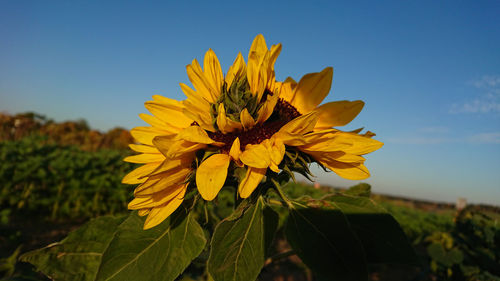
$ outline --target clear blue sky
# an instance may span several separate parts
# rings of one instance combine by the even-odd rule
[[[246,56],[254,36],[263,33],[269,45],[282,42],[283,49],[276,66],[277,76],[280,80],[290,76],[298,79],[304,74],[331,66],[335,68],[332,90],[326,101],[362,99],[367,103],[364,110],[346,129],[364,127],[377,133],[377,139],[386,143],[383,148],[367,157],[366,163],[373,176],[365,182],[371,183],[375,192],[388,193],[435,200],[453,201],[458,197],[464,197],[473,202],[500,204],[500,1],[346,1],[342,3],[294,1],[246,1],[242,2],[186,1],[182,4],[171,4],[163,1],[0,1],[0,110],[12,113],[35,111],[58,120],[85,118],[92,127],[104,130],[117,126],[129,128],[143,124],[137,115],[145,111],[143,103],[155,93],[183,100],[178,82],[188,83],[185,67],[194,58],[201,60],[207,48],[213,48],[226,71],[239,50]],[[354,183],[342,180],[334,174],[318,172],[318,181],[335,185],[349,185]]]

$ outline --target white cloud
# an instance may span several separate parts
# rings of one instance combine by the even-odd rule
[[[483,114],[492,113],[500,113],[500,75],[485,75],[479,79],[468,82],[480,91],[480,96],[472,100],[467,101],[459,103],[455,103],[451,105],[449,112],[454,114],[461,113],[479,113]]]
[[[488,132],[478,133],[466,136],[461,135],[459,136],[454,136],[448,127],[440,126],[431,126],[427,127],[423,127],[415,130],[411,135],[391,137],[387,138],[384,142],[396,144],[421,145],[426,145],[447,144],[451,143],[462,144],[466,143],[473,144],[500,144],[500,131],[494,132]]]
[[[491,133],[481,133],[474,135],[468,137],[467,140],[468,142],[478,144],[500,144],[500,132],[493,132]]]
[[[452,105],[450,109],[450,113],[481,113],[500,112],[500,102],[494,98],[487,96],[482,97],[482,98],[460,104],[456,103]]]

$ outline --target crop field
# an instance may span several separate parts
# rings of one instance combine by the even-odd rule
[[[123,162],[123,158],[131,154],[125,144],[131,140],[125,131],[117,130],[104,134],[93,131],[80,123],[70,123],[58,124],[34,115],[10,116],[1,117],[0,132],[0,274],[0,280],[50,280],[32,265],[21,261],[22,254],[61,240],[80,226],[99,216],[119,217],[128,213],[127,204],[132,198],[133,187],[121,183],[122,177],[136,165]],[[498,207],[486,206],[469,206],[459,211],[451,205],[417,201],[380,195],[370,193],[369,185],[361,184],[350,189],[367,191],[367,195],[394,216],[412,244],[419,259],[415,265],[371,265],[370,270],[370,280],[500,280],[500,213]],[[260,280],[317,280],[296,255],[288,255],[290,247],[283,238],[282,230],[278,229],[278,235],[272,245],[275,254],[268,260],[259,277]],[[232,212],[234,199],[231,193],[223,190],[210,206],[212,217],[198,216],[199,223],[209,228]],[[290,183],[283,188],[290,198],[306,197],[319,198],[331,193],[350,192],[328,186],[314,187],[311,183]],[[180,280],[208,280],[203,271],[203,254],[186,269]],[[15,120],[22,120],[21,125],[14,126]]]

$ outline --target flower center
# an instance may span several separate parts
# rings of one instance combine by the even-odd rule
[[[286,101],[280,98],[277,103],[270,118],[261,124],[257,124],[249,130],[237,131],[225,134],[219,131],[215,132],[207,132],[210,138],[217,142],[221,142],[225,144],[221,149],[226,152],[229,151],[235,139],[239,138],[241,147],[244,147],[248,144],[258,144],[265,140],[270,138],[286,124],[301,115],[298,110]]]

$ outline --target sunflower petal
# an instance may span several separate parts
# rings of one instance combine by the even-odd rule
[[[133,150],[137,152],[144,153],[160,153],[158,149],[156,147],[147,145],[131,144],[129,144],[129,147]]]
[[[175,211],[181,204],[183,202],[186,189],[183,189],[175,198],[160,206],[151,209],[146,220],[144,225],[144,229],[148,229],[153,227],[159,224],[163,221]]]
[[[361,155],[369,153],[379,149],[385,144],[372,138],[368,136],[365,136],[348,133],[342,133],[342,138],[352,141],[353,145],[349,147],[342,150],[347,153]]]
[[[152,181],[159,180],[153,184],[142,184],[137,187],[134,191],[134,196],[139,197],[146,197],[158,192],[160,192],[164,190],[169,189],[180,184],[184,182],[186,178],[192,170],[191,168],[180,168],[158,175],[153,176],[148,178],[148,181]]]
[[[250,129],[251,128],[255,125],[255,121],[246,108],[240,113],[240,119],[241,123],[246,130]]]
[[[193,162],[195,158],[195,154],[193,151],[192,153],[188,153],[183,155],[182,157],[170,159],[167,159],[160,164],[149,176],[154,176],[163,173],[168,172],[181,167],[181,168],[190,167]]]
[[[364,105],[363,101],[358,100],[356,101],[342,101],[330,102],[322,105],[317,108],[319,115],[318,121],[316,125],[316,129],[329,128],[336,126],[342,126],[346,125],[350,122],[359,114],[362,109]]]
[[[269,153],[266,147],[265,143],[270,140],[264,140],[262,143],[253,145],[250,144],[246,146],[244,151],[240,155],[240,160],[248,166],[258,168],[267,168],[271,161]]]
[[[277,102],[279,98],[277,94],[269,94],[262,107],[259,109],[258,114],[257,123],[262,123],[268,119],[272,114]]]
[[[316,112],[312,111],[307,114],[299,116],[286,124],[278,131],[281,132],[286,132],[290,134],[304,134],[313,131],[315,125],[317,121],[318,116]]]
[[[171,106],[173,105],[154,101],[149,101],[145,103],[145,107],[156,117],[162,121],[174,127],[181,128],[188,126],[194,121],[183,114],[184,106]]]
[[[209,201],[214,199],[224,184],[226,180],[229,165],[230,161],[230,156],[226,154],[215,154],[204,160],[198,168],[196,172],[196,183],[200,194],[204,199]]]
[[[238,137],[237,136],[235,140],[234,140],[229,152],[229,154],[235,161],[239,161],[239,159],[241,152],[240,145],[240,141]]]
[[[198,126],[189,126],[181,131],[177,136],[176,138],[185,140],[191,142],[195,143],[210,144],[214,143],[215,141],[211,139],[208,135],[205,130]]]
[[[223,82],[223,75],[219,61],[212,49],[209,49],[206,53],[204,59],[204,70],[205,76],[212,89],[213,92],[220,94]]]
[[[243,57],[240,52],[239,54],[238,52],[238,56],[230,67],[226,75],[226,76],[225,80],[227,84],[227,87],[230,88],[233,82],[238,80],[245,74],[246,70],[246,65]]]
[[[153,140],[156,136],[165,135],[170,135],[174,133],[173,130],[169,131],[151,127],[135,127],[130,131],[135,140],[140,143],[147,145],[153,145],[152,139]]]
[[[173,138],[170,136],[159,136],[154,139],[153,142],[160,151],[164,155],[169,158],[176,158],[189,153],[205,148],[207,144],[200,143],[196,143],[188,141],[182,140],[175,140],[175,135]]]
[[[227,117],[226,114],[225,108],[223,103],[219,104],[219,109],[217,118],[216,122],[217,122],[218,129],[224,134],[229,133],[242,128],[242,127],[241,123],[237,122],[234,121]]]
[[[294,97],[290,104],[303,114],[307,113],[315,109],[323,100],[327,95],[330,90],[332,81],[333,72],[333,68],[328,67],[319,73],[315,73],[305,74],[299,82],[294,92]]]
[[[246,175],[239,185],[238,189],[238,193],[239,193],[241,198],[248,198],[262,180],[265,174],[267,169],[263,168],[263,169],[249,167],[247,171]]]
[[[141,154],[129,156],[124,158],[123,161],[131,163],[143,163],[160,162],[164,160],[165,160],[165,156],[160,153],[143,153]]]
[[[122,183],[127,184],[137,184],[145,182],[147,180],[144,177],[148,175],[158,167],[161,163],[162,162],[158,162],[154,163],[151,163],[143,165],[135,169],[129,173],[122,179]]]
[[[345,163],[332,160],[327,163],[322,162],[323,165],[331,170],[341,177],[346,179],[353,180],[362,180],[371,176],[367,168],[362,163],[358,164],[352,163]]]
[[[188,184],[181,184],[154,194],[148,197],[137,197],[132,200],[128,205],[128,209],[134,210],[157,207],[157,206],[162,205],[168,201],[172,200],[174,198],[184,189],[186,189]]]
[[[201,67],[196,59],[194,59],[191,65],[187,65],[186,68],[189,80],[190,80],[199,95],[209,102],[214,103],[217,99],[218,95],[215,94],[206,78],[204,73]]]
[[[166,124],[166,123],[162,121],[158,118],[148,114],[142,113],[138,115],[142,120],[154,127],[159,128],[163,128],[169,126],[171,126]]]

